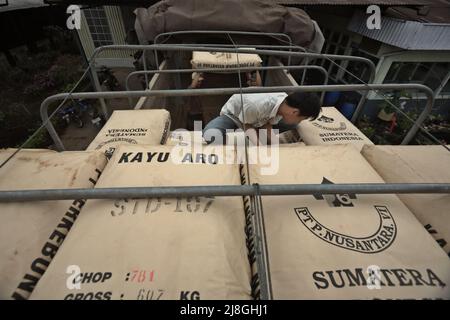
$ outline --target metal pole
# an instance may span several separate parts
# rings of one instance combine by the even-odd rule
[[[202,43],[184,43],[180,44],[176,43],[174,44],[169,44],[172,45],[188,46],[201,47],[214,47],[237,48],[235,47],[241,48],[245,48],[276,49],[294,49],[298,50],[302,52],[307,52],[304,48],[296,46],[286,45],[265,45],[243,44],[238,44],[234,45],[230,44],[216,44],[208,43],[210,44]]]
[[[299,84],[304,85],[304,83],[306,76],[306,70],[304,70],[302,74],[301,83]],[[309,63],[309,58],[305,58],[304,63],[305,61],[305,65],[308,65]],[[328,76],[328,73],[326,70],[327,74]]]
[[[43,122],[47,121],[49,122],[45,125],[54,143],[57,150],[60,151],[65,151],[65,149],[64,145],[61,140],[53,125],[49,119],[48,114],[48,107],[51,102],[50,102],[44,106],[46,107],[44,109],[42,103],[41,105],[40,112],[41,118]]]
[[[431,111],[434,102],[433,91],[429,88],[423,85],[417,84],[376,84],[374,85],[328,85],[300,86],[296,87],[290,86],[262,87],[236,88],[189,89],[177,90],[127,91],[99,92],[63,93],[51,96],[45,99],[41,105],[41,120],[45,123],[50,135],[57,146],[59,150],[63,150],[63,146],[52,124],[48,119],[48,106],[52,101],[61,100],[70,95],[74,99],[117,98],[131,97],[129,98],[137,98],[153,96],[190,96],[213,95],[224,95],[240,93],[292,92],[310,92],[333,91],[348,91],[389,90],[422,90],[428,97],[428,102],[420,117],[416,121],[416,126],[413,126],[407,136],[401,144],[407,144],[410,140],[417,132],[420,126]]]
[[[443,89],[450,80],[450,70],[449,70],[441,83],[437,89],[435,90],[434,95],[435,99],[439,96]]]
[[[352,116],[351,121],[351,122],[355,124],[359,117],[367,100],[368,92],[366,92],[361,98]]]
[[[252,221],[255,232],[254,236],[255,238],[255,248],[257,267],[260,289],[260,300],[272,300],[273,298],[271,282],[269,261],[266,234],[265,229],[264,216],[261,195],[259,191],[260,189],[260,185],[254,185],[259,194],[251,198],[253,205],[253,212],[254,218]]]
[[[143,50],[143,54],[142,55],[143,59],[143,63],[144,71],[148,71],[147,70],[146,55],[145,54],[146,50]],[[145,89],[147,89],[149,84],[148,77],[146,73],[145,75]],[[158,68],[158,65],[155,67]]]
[[[434,183],[424,184],[377,184],[329,184],[331,185],[317,184],[265,185],[243,185],[187,186],[159,187],[138,187],[116,188],[69,189],[26,190],[6,191],[0,191],[0,202],[43,201],[53,200],[98,199],[139,198],[170,197],[205,196],[255,196],[259,194],[263,196],[292,195],[335,194],[345,194],[349,193],[362,194],[450,194],[450,184],[438,184]]]
[[[217,35],[220,34],[225,35],[229,34],[238,35],[247,35],[260,36],[277,37],[286,38],[289,43],[292,47],[292,40],[290,36],[286,34],[282,33],[273,33],[259,32],[243,31],[239,31],[207,30],[184,30],[182,31],[178,31],[162,33],[158,34],[155,38],[153,43],[158,44],[160,38],[164,36],[169,36],[184,34],[213,34]]]
[[[90,68],[90,72],[94,81],[94,85],[97,92],[102,92],[102,89],[99,80],[97,72],[95,65],[94,66]],[[99,98],[100,103],[103,115],[106,118],[104,119],[108,119],[109,117],[108,110],[105,99],[103,98]]]

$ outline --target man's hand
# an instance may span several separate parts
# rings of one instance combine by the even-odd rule
[[[194,72],[192,75],[192,81],[188,88],[190,89],[194,89],[199,87],[202,83],[204,79],[204,77],[203,73]]]
[[[253,71],[255,72],[247,72],[246,75],[247,81],[247,85],[251,87],[251,86],[255,86],[259,87],[262,86],[262,81],[260,75],[258,71]]]

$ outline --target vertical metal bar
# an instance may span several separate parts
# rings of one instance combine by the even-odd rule
[[[174,59],[175,69],[180,69],[181,63],[182,63],[182,59],[181,52],[174,51]],[[175,82],[175,88],[180,90],[184,88],[182,88],[181,74],[178,72],[176,73],[175,74],[174,80]],[[176,104],[181,107],[182,107],[183,99],[182,97],[175,97]]]
[[[99,80],[95,64],[90,68],[90,72],[94,81],[94,85],[97,92],[102,92],[101,86]],[[104,98],[100,97],[99,99],[103,115],[107,121],[109,118],[108,110],[106,102]]]
[[[154,53],[155,57],[156,69],[159,69],[159,63],[158,52],[155,48]]]
[[[53,141],[55,145],[57,151],[65,151],[65,148],[59,136],[50,120],[48,116],[48,106],[50,102],[46,103],[47,100],[43,100],[45,101],[41,104],[40,113],[43,123],[46,123],[46,127],[49,133],[49,134]]]
[[[143,63],[144,71],[147,71],[146,54],[146,50],[144,47],[142,56],[143,58]],[[148,77],[146,73],[145,75],[145,88],[144,88],[146,91],[149,85]]]
[[[302,74],[301,83],[301,85],[304,85],[305,77],[306,79],[306,74],[307,70],[305,69]],[[305,58],[304,62],[306,62],[303,64],[308,65],[309,65],[309,58]]]
[[[127,75],[125,82],[125,87],[126,91],[130,91],[129,84],[130,75],[134,73],[132,71],[131,73]],[[133,102],[132,98],[131,97],[127,97],[130,109],[134,109]]]
[[[401,143],[403,145],[407,145],[415,136],[419,130],[421,125],[427,118],[431,112],[435,99],[434,94],[429,95],[427,91],[428,98],[427,103],[427,105],[425,109],[414,123],[412,127],[407,134]]]
[[[439,86],[435,91],[434,94],[435,100],[439,94],[442,92],[443,89],[450,80],[450,69],[447,74]]]
[[[353,123],[356,123],[361,113],[369,95],[370,91],[366,91],[362,96],[355,110],[351,119],[352,124]],[[369,84],[372,84],[373,80],[374,82],[375,74],[376,70],[372,69],[371,70],[369,81]]]
[[[257,258],[257,266],[260,288],[260,300],[273,300],[271,282],[268,252],[267,245],[262,204],[261,196],[259,192],[259,185],[254,185],[257,189],[257,195],[251,197],[254,203],[255,240],[255,246]]]

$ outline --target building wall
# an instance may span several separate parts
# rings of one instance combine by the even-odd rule
[[[338,17],[323,12],[316,17],[326,36],[326,40],[323,53],[336,54],[356,55],[365,57],[370,59],[377,65],[374,83],[384,83],[390,69],[395,63],[404,62],[411,62],[419,67],[425,64],[435,63],[439,64],[446,63],[450,63],[450,51],[435,51],[417,50],[411,51],[405,50],[368,38],[347,30],[349,19],[344,17]],[[358,76],[362,76],[367,82],[367,72],[364,76],[364,66],[359,66],[352,62],[344,62],[340,63],[341,69],[334,67],[328,62],[324,60],[318,63],[322,65],[328,70],[331,81],[339,83],[358,83],[358,80],[348,75],[344,70],[344,68]],[[450,100],[450,92],[444,92],[436,98]],[[369,99],[376,99],[375,94],[370,94]],[[425,98],[425,95],[419,95],[419,98]],[[445,76],[439,75],[444,80]],[[434,90],[436,85],[431,88]]]
[[[116,45],[126,44],[125,41],[126,34],[121,12],[120,7],[114,6],[104,6],[103,8],[108,24],[111,41],[105,41],[104,45],[109,43]],[[114,50],[108,50],[100,54],[96,60],[96,67],[104,65],[108,67],[133,67],[133,52],[129,50],[120,50],[122,51]],[[90,9],[83,9],[81,16],[81,28],[78,32],[83,49],[87,58],[90,59],[96,47],[94,43],[92,31],[88,22],[86,14],[84,11]]]

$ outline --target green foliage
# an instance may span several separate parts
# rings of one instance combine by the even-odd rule
[[[366,116],[361,117],[358,124],[359,129],[372,141],[376,144],[383,145],[399,145],[407,133],[413,125],[413,121],[417,119],[422,111],[418,106],[410,106],[406,108],[400,105],[400,99],[411,97],[403,93],[400,93],[394,96],[392,95],[389,101],[400,108],[403,112],[399,112],[391,106],[388,102],[384,101],[380,106],[387,113],[395,112],[395,125],[390,121],[384,121],[378,118],[371,120]],[[449,143],[450,129],[449,121],[445,119],[442,115],[432,115],[425,121],[424,126],[427,130],[445,143]],[[424,135],[420,133],[414,138],[413,144],[434,144],[435,142]]]
[[[39,110],[41,102],[47,97],[56,93],[70,90],[81,75],[81,57],[70,54],[61,54],[59,50],[50,50],[30,56],[26,55],[18,56],[19,60],[17,67],[2,71],[5,74],[0,74],[0,83],[2,90],[0,97],[0,148],[20,146],[41,124]],[[45,129],[40,132],[25,146],[31,148],[46,148],[51,142]],[[61,132],[65,126],[61,123],[60,119],[56,118],[51,121],[55,122],[56,131]]]

